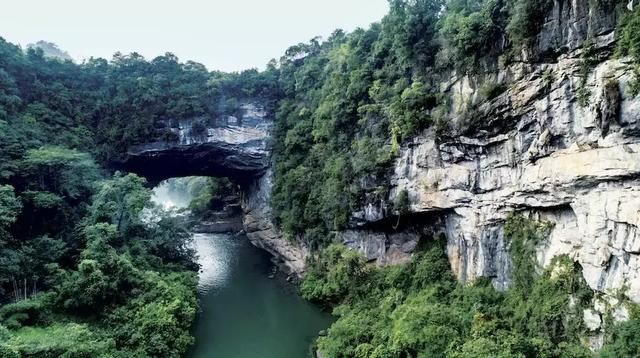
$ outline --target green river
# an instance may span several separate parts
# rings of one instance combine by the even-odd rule
[[[195,345],[187,357],[194,358],[299,358],[310,357],[310,345],[319,332],[331,324],[331,316],[299,297],[294,286],[288,283],[282,275],[271,275],[274,269],[269,254],[251,245],[246,237],[214,234],[195,234],[194,241],[202,268],[199,279],[199,290],[201,311],[194,326]]]

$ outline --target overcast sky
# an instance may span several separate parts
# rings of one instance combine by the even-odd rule
[[[388,9],[387,0],[157,0],[12,0],[3,2],[0,14],[0,35],[9,41],[23,46],[41,40],[54,42],[78,61],[92,56],[110,59],[117,50],[126,53],[136,51],[150,59],[167,51],[176,54],[182,61],[191,60],[203,63],[211,70],[235,71],[254,67],[261,68],[272,58],[279,58],[290,45],[308,40],[317,35],[327,37],[337,27],[347,31],[366,26],[381,19]]]

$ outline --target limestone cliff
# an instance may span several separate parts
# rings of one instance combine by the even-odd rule
[[[216,118],[193,118],[163,124],[172,136],[168,138],[151,138],[148,142],[128,148],[126,156],[120,165],[126,169],[140,174],[153,181],[157,181],[173,177],[188,176],[211,176],[228,177],[238,182],[249,182],[265,173],[269,165],[270,151],[269,147],[271,119],[259,104],[248,101],[240,105],[238,116],[227,115]]]
[[[272,214],[270,202],[272,183],[272,173],[270,169],[266,174],[259,178],[246,188],[242,203],[244,212],[243,223],[248,238],[254,245],[269,252],[284,266],[293,274],[300,278],[304,272],[306,260],[309,253],[307,248],[299,243],[295,243],[285,239],[272,220]]]
[[[408,191],[412,216],[420,215],[421,227],[446,235],[448,255],[454,272],[461,281],[471,281],[481,276],[490,277],[498,289],[509,287],[511,263],[503,230],[504,221],[510,213],[519,212],[551,222],[553,227],[548,241],[538,247],[538,262],[546,266],[555,255],[566,254],[582,265],[586,281],[593,290],[609,296],[623,289],[634,302],[640,302],[640,98],[629,93],[628,84],[632,80],[627,59],[612,59],[616,19],[612,13],[604,13],[583,1],[557,1],[538,38],[537,54],[553,55],[543,62],[525,60],[539,56],[524,54],[524,60],[475,76],[451,76],[443,81],[442,90],[450,98],[448,135],[439,137],[430,129],[404,145],[393,169],[391,195],[387,200],[367,201],[354,216],[354,229],[342,236],[345,243],[381,263],[405,260],[420,233],[391,233],[371,230],[376,224],[392,216],[391,204],[401,191]],[[505,85],[505,92],[492,99],[482,98],[481,87],[496,84]],[[589,68],[587,77],[582,76],[587,55],[595,65]],[[617,318],[624,318],[626,312],[620,311]]]

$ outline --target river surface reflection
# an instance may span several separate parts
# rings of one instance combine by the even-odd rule
[[[194,327],[195,345],[188,357],[195,358],[303,358],[309,356],[309,346],[320,330],[327,328],[331,322],[330,316],[298,296],[295,288],[278,275],[274,278],[268,278],[274,267],[267,253],[252,246],[246,237],[214,234],[194,234],[194,244],[198,253],[201,270],[199,278],[199,290],[201,311]]]

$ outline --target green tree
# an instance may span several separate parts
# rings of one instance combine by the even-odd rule
[[[61,147],[43,147],[41,148],[28,150],[22,165],[26,175],[32,177],[33,188],[47,193],[47,191],[70,200],[75,200],[88,197],[93,191],[93,186],[100,176],[98,168],[94,160],[89,154],[76,151]]]
[[[9,185],[0,185],[0,245],[9,240],[9,234],[8,230],[17,219],[22,206],[18,198],[15,197],[14,188]]]
[[[504,33],[507,18],[505,2],[501,0],[452,0],[447,2],[446,9],[441,19],[439,32],[445,43],[439,54],[440,60],[445,62],[464,72],[477,70],[481,59],[495,57],[500,50],[495,45]]]
[[[604,347],[601,352],[601,357],[632,357],[640,355],[640,321],[636,319],[629,320],[631,321],[621,323],[612,329],[609,342]]]
[[[110,223],[116,226],[118,232],[125,232],[130,225],[135,225],[140,223],[140,215],[143,209],[149,205],[151,196],[151,191],[145,187],[146,180],[133,174],[122,175],[117,173],[113,178],[100,184],[99,189],[90,208],[90,222],[94,223],[105,222]]]

